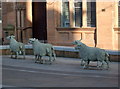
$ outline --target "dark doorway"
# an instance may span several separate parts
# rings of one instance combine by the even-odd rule
[[[32,9],[33,13],[32,11],[33,15],[33,37],[39,39],[40,40],[44,40],[46,43],[47,39],[47,23],[46,8],[46,2],[33,2],[32,5]]]

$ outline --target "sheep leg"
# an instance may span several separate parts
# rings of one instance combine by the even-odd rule
[[[39,56],[35,55],[35,62],[36,64],[39,60]]]
[[[53,54],[53,61],[57,60],[56,59],[56,56],[54,52]]]
[[[101,67],[99,65],[99,61],[97,61],[97,68]]]
[[[87,69],[88,67],[89,61],[85,61],[84,67],[82,68]]]
[[[109,62],[110,61],[106,60],[105,61],[107,65],[107,70],[109,67]]]
[[[25,60],[25,51],[23,51],[23,57]]]
[[[52,54],[53,56],[53,61],[57,60],[56,59],[56,56],[54,51],[54,49]]]
[[[85,63],[83,67],[85,70],[86,66],[86,60]]]
[[[35,63],[38,63],[39,62],[40,64],[39,55],[35,55]]]
[[[101,63],[102,64],[98,67],[103,68],[104,62],[105,61],[100,61]]]
[[[103,65],[102,61],[97,61],[97,67],[98,69],[102,69],[102,65]],[[101,63],[101,65],[98,64]]]
[[[49,57],[49,61],[50,65],[52,62],[51,57],[52,59],[52,55],[50,55]]]
[[[37,59],[37,55],[35,55],[35,61]]]
[[[109,67],[109,61],[106,61],[107,65],[107,70]]]
[[[105,57],[105,61],[107,65],[107,70],[109,67],[109,54],[105,54],[108,56]]]
[[[81,59],[81,66],[85,65],[83,63],[83,59]]]
[[[43,64],[43,60],[41,58],[43,57],[39,55],[38,58],[40,64]]]
[[[11,50],[11,58],[13,58],[13,52]]]
[[[84,62],[83,64],[84,60],[82,58],[81,61],[81,66],[84,66]]]
[[[52,59],[51,61],[52,57],[50,54],[49,60],[51,63]]]
[[[17,51],[15,57],[17,60],[18,54],[18,52]]]

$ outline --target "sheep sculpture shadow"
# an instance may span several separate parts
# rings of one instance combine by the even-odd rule
[[[110,68],[109,67],[109,54],[103,49],[98,48],[94,47],[90,47],[81,42],[81,40],[76,40],[73,42],[71,43],[77,46],[74,48],[77,50],[79,50],[79,55],[82,60],[81,61],[81,66],[82,64],[84,69],[85,67],[85,69],[89,67],[90,60],[91,61],[97,61],[97,66],[98,68],[102,68],[102,70],[105,62],[107,64],[107,68],[106,69]],[[100,65],[98,63],[99,61]]]
[[[51,64],[56,58],[56,57],[53,46],[51,44],[47,44],[41,43],[38,39],[34,38],[29,38],[29,43],[32,44],[35,57],[35,61],[36,59],[35,63],[41,63],[41,64],[45,63],[41,58],[44,56],[49,56],[49,59],[47,63]]]
[[[18,43],[15,39],[15,36],[12,35],[5,38],[11,42],[9,44],[10,46],[11,58],[16,58],[17,59],[19,54],[23,54],[23,58],[25,59],[25,45],[23,43],[19,42]],[[13,57],[13,55],[15,52],[15,57]]]

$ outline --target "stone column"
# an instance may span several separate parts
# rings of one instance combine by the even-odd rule
[[[32,0],[27,0],[26,5],[26,16],[28,21],[32,22]]]
[[[47,12],[47,37],[48,43],[51,43],[56,44],[56,40],[55,42],[56,36],[56,30],[57,16],[56,18],[58,11],[57,13],[57,8],[60,7],[54,4],[58,4],[56,3],[58,2],[54,1],[47,0],[47,4],[46,2],[47,6],[46,4]],[[55,22],[55,20],[56,20],[56,21]]]
[[[26,17],[25,15],[26,19],[25,23],[26,27],[32,27],[32,0],[27,0],[26,5]],[[24,35],[27,43],[28,39],[32,37],[32,29],[28,29],[24,31]],[[27,35],[26,36],[26,34],[27,34]]]
[[[116,0],[114,7],[115,5],[115,10],[114,8],[115,12],[114,10],[115,14],[114,12],[115,16],[115,23],[114,27],[118,27],[118,2]]]
[[[96,23],[97,33],[97,47],[105,49],[111,49],[112,51],[113,47],[113,38],[112,40],[113,34],[113,30],[112,23],[113,25],[112,19],[112,15],[113,17],[112,12],[113,6],[113,2],[96,2],[96,15],[97,23],[96,21],[97,25]]]
[[[82,20],[83,26],[81,27],[87,27],[87,0],[83,0],[82,3]]]
[[[75,0],[71,0],[69,1],[69,5],[70,17],[70,27],[74,27],[74,24],[73,15],[74,7],[73,9],[74,1]]]

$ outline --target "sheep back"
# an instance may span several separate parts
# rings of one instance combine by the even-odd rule
[[[86,47],[79,49],[79,54],[81,58],[81,59],[86,60],[96,61],[99,60],[100,61],[105,60],[105,54],[106,54],[105,50],[99,48],[91,47],[86,46]]]
[[[10,50],[14,52],[18,52],[20,50],[19,45],[20,44],[14,43],[10,43]]]

